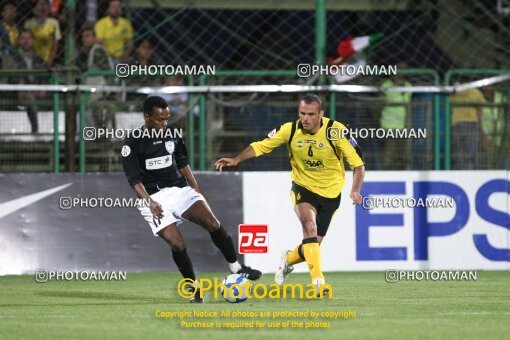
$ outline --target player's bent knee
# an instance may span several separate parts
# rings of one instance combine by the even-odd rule
[[[165,239],[165,240],[173,251],[180,252],[186,249],[186,245],[183,239],[175,239],[167,238],[169,239]]]
[[[171,228],[170,226],[165,228],[158,234],[167,244],[168,244],[173,251],[179,251],[177,252],[183,251],[186,247],[185,241],[184,240],[180,234],[181,233],[173,233]]]
[[[175,243],[170,243],[170,248],[171,246],[172,251],[177,252],[181,252],[185,250],[186,248],[186,246],[184,242],[177,242]]]

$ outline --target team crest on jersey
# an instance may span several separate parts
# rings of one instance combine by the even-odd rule
[[[173,153],[175,149],[175,145],[173,141],[168,141],[166,142],[165,143],[165,147],[169,154],[173,154]]]
[[[271,138],[276,134],[277,130],[276,128],[272,130],[267,136],[269,138]]]
[[[304,145],[302,141],[300,140],[298,140],[296,144],[297,144],[298,147],[302,147]]]
[[[130,156],[129,155],[131,151],[130,147],[127,145],[125,145],[122,147],[121,154],[124,157]]]

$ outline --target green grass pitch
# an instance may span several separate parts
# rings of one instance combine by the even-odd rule
[[[225,339],[232,335],[262,338],[296,339],[403,338],[460,338],[508,339],[510,331],[510,271],[495,272],[478,271],[477,281],[449,282],[414,281],[410,282],[385,283],[384,272],[347,272],[327,273],[326,278],[334,287],[333,299],[314,300],[300,299],[275,299],[251,300],[238,304],[229,304],[221,298],[214,299],[211,293],[206,294],[206,305],[191,304],[177,295],[176,288],[180,276],[175,273],[127,273],[127,281],[52,281],[45,283],[36,283],[33,275],[0,277],[0,339],[57,338],[135,338],[198,339],[202,338]],[[329,320],[322,318],[318,320],[330,322],[331,327],[326,329],[271,329],[267,328],[249,329],[182,329],[178,319],[163,319],[155,317],[156,311],[266,311],[356,311],[356,318]],[[309,283],[308,274],[292,274],[288,283]],[[199,277],[222,279],[225,273],[200,273]],[[208,321],[253,321],[253,319],[236,319],[216,318]],[[290,321],[290,318],[274,319],[257,318],[263,322]],[[267,284],[272,283],[273,274],[267,274],[260,281]],[[195,322],[198,318],[186,319]]]

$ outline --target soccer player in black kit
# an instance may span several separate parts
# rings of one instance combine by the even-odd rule
[[[262,276],[261,272],[239,263],[232,239],[221,225],[212,212],[201,191],[188,165],[187,152],[182,139],[174,133],[175,129],[167,124],[171,115],[167,103],[162,97],[156,96],[147,97],[143,104],[144,119],[145,123],[140,129],[143,137],[136,138],[134,133],[123,141],[122,158],[123,167],[129,183],[139,198],[149,202],[149,207],[138,207],[142,214],[150,226],[155,236],[159,236],[170,246],[174,260],[183,277],[191,279],[196,282],[194,270],[190,259],[186,251],[186,245],[183,237],[177,226],[183,219],[196,223],[209,232],[213,242],[223,255],[228,263],[231,272],[243,275],[249,280],[257,280]],[[203,303],[203,299],[199,295],[199,289],[195,295],[190,299],[190,303]],[[161,132],[152,134],[148,136],[150,132]]]

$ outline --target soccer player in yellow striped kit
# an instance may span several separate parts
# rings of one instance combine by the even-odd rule
[[[358,205],[363,201],[360,192],[365,170],[361,152],[354,138],[350,138],[346,127],[342,124],[324,117],[324,111],[322,101],[318,96],[309,94],[302,97],[299,103],[299,120],[286,123],[271,132],[266,139],[252,143],[234,158],[222,158],[215,162],[216,169],[221,170],[225,167],[236,166],[239,162],[271,152],[274,148],[287,143],[292,171],[292,184],[291,195],[294,205],[294,209],[301,223],[303,232],[303,241],[291,251],[285,251],[282,255],[279,267],[275,274],[275,282],[281,286],[293,269],[293,265],[307,261],[313,284],[320,288],[325,282],[321,266],[320,244],[326,234],[333,215],[339,206],[345,178],[344,157],[353,171],[353,183],[350,194],[353,203]]]

